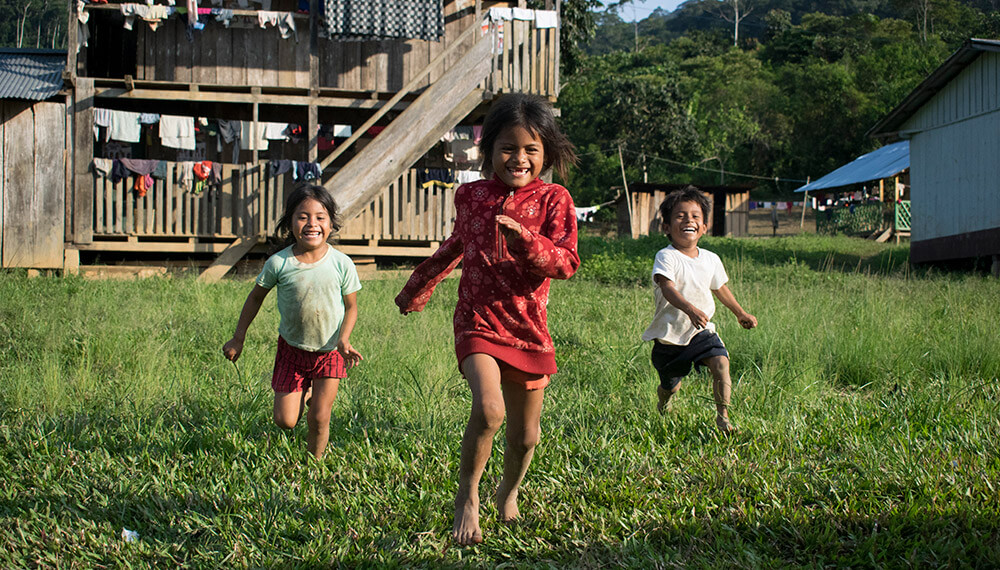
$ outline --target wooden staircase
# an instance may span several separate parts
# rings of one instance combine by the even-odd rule
[[[462,119],[472,112],[488,95],[481,85],[492,72],[492,32],[480,37],[474,33],[481,28],[477,25],[467,30],[461,38],[473,37],[474,46],[421,94],[376,137],[345,164],[325,185],[337,201],[342,220],[351,220],[365,208],[390,184],[408,169]],[[212,265],[198,276],[199,281],[212,282],[220,280],[257,242],[256,237],[245,237],[237,240],[222,252]],[[343,151],[402,98],[423,75],[450,52],[443,52],[378,112],[332,154],[323,160],[321,167],[325,168]]]

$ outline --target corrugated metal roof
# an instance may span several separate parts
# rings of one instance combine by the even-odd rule
[[[4,48],[0,50],[0,99],[22,99],[39,101],[47,99],[59,92],[63,85],[62,73],[66,65],[66,52],[61,50],[21,49]]]
[[[797,189],[796,192],[801,192],[846,186],[858,183],[891,177],[909,168],[909,141],[902,141],[883,147],[864,155],[818,179]]]
[[[968,40],[942,64],[936,69],[897,106],[867,132],[867,136],[891,140],[900,138],[898,131],[902,124],[964,69],[984,52],[1000,52],[1000,40],[973,39]]]

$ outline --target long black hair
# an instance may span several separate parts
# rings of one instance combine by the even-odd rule
[[[557,171],[562,179],[566,180],[568,167],[577,162],[574,146],[560,129],[557,123],[550,103],[540,96],[521,93],[503,95],[492,107],[485,119],[479,148],[483,163],[484,174],[492,174],[492,155],[496,140],[504,129],[519,126],[529,131],[541,140],[544,152],[543,171],[553,168]]]
[[[338,206],[330,193],[322,186],[314,184],[300,186],[291,192],[286,198],[284,212],[277,222],[276,233],[279,240],[286,246],[292,244],[295,240],[291,230],[291,221],[295,211],[303,201],[310,198],[319,202],[328,213],[332,228],[331,236],[337,233],[341,228]]]

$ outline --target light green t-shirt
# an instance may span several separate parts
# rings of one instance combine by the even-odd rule
[[[269,257],[256,280],[257,285],[267,289],[277,286],[277,305],[280,316],[279,334],[290,345],[310,352],[328,352],[336,349],[345,312],[343,297],[362,289],[356,269],[349,257],[330,246],[325,256],[316,263],[303,263],[296,259],[290,246]]]

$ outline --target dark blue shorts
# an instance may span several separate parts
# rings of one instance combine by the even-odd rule
[[[729,357],[728,351],[716,333],[705,330],[695,335],[687,345],[672,345],[664,344],[654,341],[651,358],[653,366],[659,374],[661,387],[667,390],[673,390],[682,379],[690,372],[693,364],[696,371],[700,370],[705,359],[715,356],[722,356]]]

